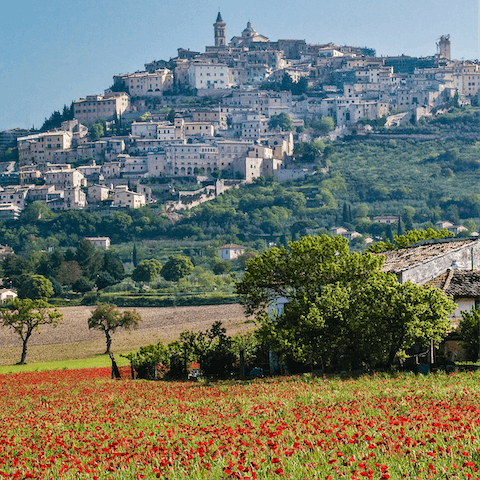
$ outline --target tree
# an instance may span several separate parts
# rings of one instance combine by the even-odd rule
[[[84,277],[81,277],[75,281],[72,286],[72,290],[75,292],[80,293],[86,293],[91,291],[93,286],[91,281]]]
[[[199,361],[201,369],[205,376],[212,378],[227,378],[233,373],[234,365],[236,361],[236,356],[233,350],[233,346],[231,338],[226,335],[226,330],[220,321],[216,321],[212,325],[205,333],[199,332],[196,339],[195,348]]]
[[[136,267],[138,266],[138,256],[136,244],[134,242],[132,254],[132,258],[133,266]]]
[[[160,273],[168,281],[172,281],[176,282],[181,278],[189,274],[193,271],[194,267],[191,261],[188,257],[180,255],[172,255],[169,259],[164,265]]]
[[[73,260],[71,261],[65,261],[61,263],[57,271],[56,278],[61,285],[71,285],[81,277],[82,277],[82,270],[77,261]]]
[[[102,259],[101,254],[97,248],[93,246],[91,242],[83,238],[80,242],[75,254],[75,259],[81,268],[84,274],[88,278],[92,278],[97,271],[101,270],[102,263]]]
[[[33,223],[39,220],[53,218],[54,214],[45,202],[39,201],[34,201],[26,206],[26,207],[22,212],[19,219],[23,224]]]
[[[325,149],[325,145],[323,141],[319,140],[315,140],[311,142],[300,142],[294,145],[294,154],[296,158],[302,162],[309,163],[313,163],[319,159],[322,155],[322,153]]]
[[[458,90],[456,90],[454,95],[452,99],[452,105],[454,108],[458,108],[460,107],[459,100],[459,94]]]
[[[410,245],[417,243],[423,240],[438,239],[450,237],[454,237],[454,234],[446,229],[438,230],[432,228],[428,228],[425,230],[418,230],[414,229],[406,232],[402,235],[393,235],[393,239],[394,243],[393,244],[388,236],[385,242],[378,242],[369,246],[367,251],[373,253],[378,253],[392,250],[405,248]]]
[[[231,269],[232,267],[232,263],[227,260],[223,260],[217,257],[218,258],[214,258],[212,266],[212,270],[215,275],[220,275],[228,273]]]
[[[113,254],[109,252],[106,252],[103,258],[102,273],[105,272],[109,274],[112,278],[114,280],[112,284],[117,283],[124,279],[125,272],[123,262]]]
[[[290,117],[287,113],[283,112],[277,115],[272,115],[269,121],[268,125],[270,129],[274,129],[278,127],[284,131],[293,131],[293,123]]]
[[[286,72],[285,72],[282,78],[281,86],[281,90],[288,91],[292,91],[294,84],[294,83],[290,75]]]
[[[294,242],[288,242],[288,248],[271,248],[248,261],[244,277],[237,285],[237,291],[242,297],[242,302],[247,314],[251,315],[263,312],[270,304],[280,298],[291,300],[304,295],[313,303],[324,285],[347,280],[355,276],[362,277],[381,266],[383,258],[371,255],[362,255],[358,253],[350,254],[347,240],[340,236],[331,237],[326,235],[316,237],[308,236]]]
[[[142,260],[134,270],[132,274],[132,279],[136,282],[150,282],[156,279],[162,269],[162,265],[156,259]]]
[[[20,281],[23,276],[29,274],[32,270],[32,266],[26,259],[22,257],[18,257],[14,255],[7,255],[2,263],[3,277],[3,282],[5,286],[15,287],[16,288],[20,286]]]
[[[52,308],[47,302],[43,300],[21,299],[15,298],[4,308],[0,309],[0,320],[4,326],[11,327],[20,336],[23,344],[21,358],[19,364],[24,364],[27,353],[27,344],[29,339],[34,331],[39,331],[40,325],[51,325],[56,327],[63,317],[57,310]]]
[[[461,311],[462,318],[459,323],[459,327],[458,329],[462,339],[461,345],[465,352],[468,361],[475,361],[479,359],[480,348],[479,344],[480,338],[480,309],[476,308],[469,311]]]
[[[321,133],[326,134],[331,131],[334,130],[335,126],[334,120],[330,117],[322,117],[319,121],[317,125],[317,128]]]
[[[135,310],[120,312],[115,305],[107,304],[98,304],[88,321],[88,328],[103,331],[106,337],[106,354],[110,354],[112,340],[111,335],[119,328],[129,329],[133,328],[137,328],[141,318],[139,314]]]
[[[51,281],[46,278],[43,275],[31,274],[22,276],[20,282],[20,287],[18,291],[18,296],[23,299],[29,298],[33,300],[46,299],[50,298],[54,294],[54,290]]]
[[[97,140],[103,136],[105,132],[104,130],[104,126],[101,122],[97,121],[89,128],[89,132],[91,140],[93,141]]]
[[[99,291],[109,286],[117,284],[119,281],[106,271],[101,271],[96,277],[95,285]]]
[[[309,363],[324,369],[374,367],[382,365],[391,366],[395,358],[417,342],[422,343],[433,340],[437,345],[446,334],[449,323],[448,316],[456,306],[441,291],[418,286],[409,282],[400,285],[394,275],[380,271],[383,258],[369,254],[349,253],[347,240],[339,236],[331,237],[324,235],[320,237],[304,237],[298,241],[288,243],[288,248],[272,248],[248,262],[244,277],[236,286],[247,314],[255,314],[262,325],[258,335],[285,359]],[[284,311],[269,317],[265,309],[280,299],[285,299]]]
[[[424,230],[410,230],[399,236],[394,235],[394,240],[398,248],[405,248],[408,246],[423,240],[434,239],[438,239],[450,237],[454,237],[454,234],[446,229],[438,230],[431,228]]]

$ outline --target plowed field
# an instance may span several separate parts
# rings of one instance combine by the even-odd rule
[[[123,353],[135,350],[142,346],[160,341],[168,343],[178,338],[179,334],[184,330],[203,331],[210,327],[214,321],[220,320],[230,334],[251,329],[253,325],[248,322],[240,306],[236,304],[195,307],[157,308],[136,308],[142,318],[138,329],[130,331],[118,330],[113,336],[112,352]],[[95,307],[66,307],[59,309],[63,316],[63,322],[56,328],[45,326],[41,328],[41,334],[34,333],[29,341],[27,363],[84,358],[103,353],[105,349],[105,338],[102,332],[89,330],[87,320]],[[7,365],[19,361],[21,350],[21,340],[12,329],[0,327],[0,364]]]

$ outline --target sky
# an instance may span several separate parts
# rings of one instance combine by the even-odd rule
[[[428,56],[436,53],[436,42],[440,36],[450,34],[452,45],[452,58],[470,60],[479,59],[479,0],[337,0],[333,2],[322,0],[268,0],[218,1],[168,0],[5,0],[0,19],[0,131],[12,128],[39,128],[54,110],[61,110],[73,101],[91,94],[102,94],[113,82],[113,75],[143,70],[146,62],[176,57],[178,47],[204,52],[205,46],[214,44],[213,26],[219,10],[226,25],[227,40],[241,33],[249,20],[258,32],[273,41],[280,39],[303,39],[308,43],[319,44],[332,42],[341,45],[365,46],[375,48],[378,55],[393,55]]]

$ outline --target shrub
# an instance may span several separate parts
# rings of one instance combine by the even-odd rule
[[[169,350],[160,342],[154,346],[154,344],[142,347],[138,352],[126,355],[124,356],[130,360],[132,367],[137,371],[137,378],[152,380],[160,377],[158,376],[163,376],[165,369],[169,367]]]

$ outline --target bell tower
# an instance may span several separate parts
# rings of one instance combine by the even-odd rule
[[[226,32],[225,30],[226,24],[223,20],[220,12],[219,11],[216,21],[213,25],[214,26],[215,46],[218,47],[226,46]]]
[[[439,40],[437,44],[439,56],[450,60],[451,58],[451,46],[450,35],[442,35]]]

